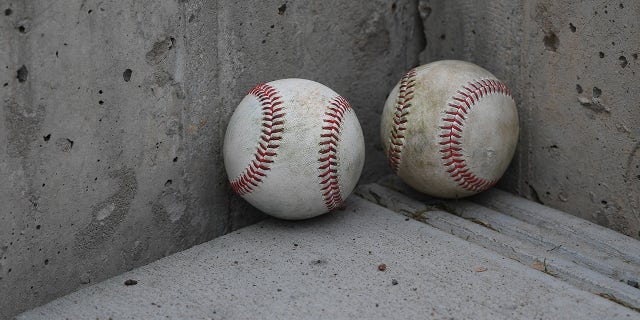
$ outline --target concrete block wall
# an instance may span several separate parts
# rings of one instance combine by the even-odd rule
[[[354,107],[368,137],[378,135],[378,114],[390,89],[407,69],[416,65],[423,38],[415,1],[265,1],[192,0],[136,1],[44,1],[1,0],[0,7],[0,182],[0,320],[59,296],[223,234],[260,219],[261,215],[230,192],[220,153],[226,125],[233,110],[249,89],[258,83],[288,77],[308,78],[323,83],[345,96]],[[367,139],[368,164],[364,176],[370,181],[383,174],[384,162],[377,139]]]
[[[425,28],[426,46],[419,59],[423,63],[444,59],[460,59],[474,62],[486,68],[509,84],[518,103],[521,125],[519,146],[515,159],[499,186],[537,201],[611,228],[640,240],[640,93],[638,89],[640,42],[640,3],[636,1],[567,1],[533,0],[483,2],[468,0],[420,0],[419,10]]]

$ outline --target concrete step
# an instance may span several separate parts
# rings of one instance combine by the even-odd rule
[[[635,310],[640,310],[640,291],[637,284],[640,280],[639,241],[581,219],[495,189],[466,200],[456,200],[444,201],[419,194],[394,177],[387,177],[379,183],[360,186],[356,193],[392,210],[423,221],[435,227],[477,244],[536,269],[573,284],[583,289],[610,299]]]
[[[550,272],[541,272],[506,256],[475,241],[468,241],[420,221],[433,221],[432,212],[469,221],[441,211],[425,211],[424,215],[415,211],[411,204],[399,203],[393,210],[410,213],[419,220],[408,218],[372,202],[353,195],[342,210],[310,220],[293,222],[269,219],[81,290],[18,316],[22,319],[250,319],[262,318],[283,319],[404,319],[408,318],[429,319],[640,319],[640,313],[620,304],[583,290]],[[378,194],[383,205],[395,199],[385,194]],[[364,195],[373,185],[361,187],[359,192]],[[470,222],[476,229],[492,229]]]

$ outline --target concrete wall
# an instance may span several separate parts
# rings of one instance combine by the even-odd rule
[[[545,204],[612,228],[632,237],[640,239],[640,93],[638,89],[640,42],[638,32],[640,17],[640,1],[566,1],[534,0],[481,2],[469,0],[421,0],[419,6],[425,29],[426,47],[420,57],[423,63],[441,59],[459,59],[472,61],[486,68],[508,83],[513,90],[520,111],[521,135],[516,158],[499,186]]]
[[[519,106],[522,130],[517,154],[500,187],[640,238],[640,93],[637,89],[640,43],[637,33],[640,9],[638,1],[605,2],[587,1],[576,4],[546,0],[480,2],[468,0],[280,1],[177,0],[155,1],[44,1],[0,0],[0,180],[0,319],[66,293],[236,229],[263,217],[229,190],[219,152],[229,115],[246,92],[257,83],[287,77],[302,77],[322,82],[345,96],[354,106],[367,138],[367,161],[362,180],[371,181],[388,173],[378,137],[379,114],[387,94],[403,73],[415,65],[441,59],[466,59],[487,68],[511,86]]]
[[[423,39],[416,1],[272,1],[184,0],[146,1],[46,1],[0,0],[0,177],[0,319],[111,276],[220,235],[262,218],[229,190],[220,154],[225,127],[232,111],[249,89],[258,83],[288,77],[302,77],[322,82],[345,96],[352,103],[369,139],[367,143],[368,163],[364,175],[370,181],[384,173],[384,157],[378,150],[378,116],[387,93],[405,71],[416,64]]]

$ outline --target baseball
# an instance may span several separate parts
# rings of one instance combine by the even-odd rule
[[[406,73],[391,92],[385,104],[382,116],[381,129],[382,143],[392,170],[411,186],[421,192],[441,198],[459,198],[472,195],[492,187],[504,173],[513,157],[518,139],[519,125],[515,103],[507,86],[486,70],[472,63],[448,60],[435,62],[417,67]]]
[[[364,162],[364,141],[361,127],[354,111],[346,100],[328,87],[313,81],[301,79],[283,79],[259,85],[249,91],[233,113],[227,128],[223,149],[225,167],[233,190],[258,209],[277,218],[294,220],[310,218],[339,208],[353,190],[360,176]]]

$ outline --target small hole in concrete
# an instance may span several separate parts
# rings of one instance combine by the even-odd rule
[[[171,45],[169,49],[173,48],[174,46],[175,48],[176,39],[174,37],[170,37],[170,39]]]
[[[98,91],[99,94],[103,94],[103,91],[101,90]]]
[[[273,28],[271,29],[275,28],[275,25],[271,25],[270,28]]]
[[[569,25],[571,32],[576,32],[576,28],[571,22]]]
[[[7,87],[8,85],[8,83],[4,83],[3,86],[3,87]]]
[[[98,103],[101,105],[105,104],[104,103],[104,101],[100,100]]]
[[[602,205],[606,205],[608,202],[606,200],[602,200],[601,203]]]
[[[551,31],[550,31],[546,33],[543,39],[543,43],[544,43],[546,49],[552,51],[556,51],[559,45],[559,39],[555,33]]]
[[[48,135],[43,136],[44,141],[46,142],[50,140],[51,136],[51,134],[46,134]]]
[[[13,10],[9,8],[4,11],[5,16],[7,16],[11,15],[13,11],[11,11]]]
[[[26,33],[26,27],[23,25],[21,25],[18,27],[18,31],[21,33]]]
[[[599,56],[600,58],[604,58],[605,54],[603,52],[599,52]]]
[[[88,14],[91,14],[93,11],[94,10],[88,10]]]
[[[188,22],[192,22],[195,18],[195,15],[193,14],[192,13],[188,19]]]
[[[266,43],[266,40],[263,39],[261,42],[262,44]]]
[[[41,227],[41,225],[37,225],[36,228],[38,231]]]
[[[17,78],[20,83],[27,81],[28,75],[28,71],[25,65],[22,65],[17,71]]]
[[[279,15],[283,15],[285,13],[287,6],[285,2],[284,4],[279,7],[278,9],[278,13]]]
[[[445,40],[446,39],[446,35],[445,34],[441,34],[439,38],[442,40]]]
[[[59,53],[57,50],[55,53],[56,57],[59,57]]]
[[[178,157],[174,157],[173,160],[173,162],[177,162],[178,161]]]
[[[639,59],[638,58],[638,54],[637,53],[633,53],[635,54],[632,54],[632,56],[634,59],[635,60]]]
[[[396,3],[393,3],[391,7],[392,11],[395,11],[397,7]]]
[[[427,6],[423,8],[424,19],[428,18],[431,14],[432,12],[432,8],[429,6]],[[444,24],[444,21],[443,22]]]
[[[128,280],[127,280],[123,283],[127,286],[136,285],[138,282],[135,280],[130,279]]]
[[[45,259],[44,262],[45,265],[48,265],[49,264],[49,260],[47,259]]]
[[[172,180],[170,179],[166,181],[164,185],[166,187],[171,185],[172,184]]]
[[[621,56],[619,57],[620,65],[623,68],[625,68],[628,64],[627,58],[625,56]]]
[[[578,94],[579,92],[579,94],[583,92],[583,91],[582,87],[578,84],[576,84],[576,90]]]
[[[597,87],[594,87],[592,91],[593,91],[593,97],[596,98],[600,97],[601,93],[602,95],[602,90]]]
[[[123,73],[123,78],[125,82],[129,82],[131,78],[132,74],[132,70],[130,69],[126,69]]]

